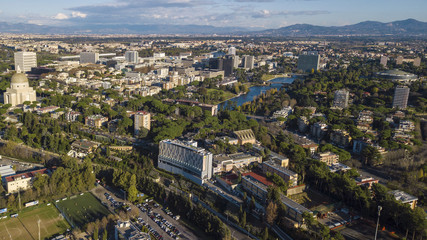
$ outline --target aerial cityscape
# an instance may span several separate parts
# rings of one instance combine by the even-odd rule
[[[427,239],[427,14],[427,2],[422,0],[397,1],[279,0],[121,0],[30,1],[24,0],[0,5],[0,240],[170,240],[174,239],[231,240],[302,240]]]

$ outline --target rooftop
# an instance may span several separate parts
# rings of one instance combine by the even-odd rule
[[[260,175],[253,172],[249,172],[247,173],[241,174],[245,177],[246,177],[252,181],[256,180],[254,181],[261,183],[266,186],[269,186],[273,184],[273,183],[266,179],[268,178],[265,177]]]
[[[286,175],[293,176],[294,176],[298,174],[288,169],[281,166],[274,161],[272,160],[270,160],[268,161],[263,162],[263,164],[270,166],[286,174]]]
[[[255,139],[255,136],[252,130],[251,129],[247,129],[245,130],[235,131],[234,134],[239,138],[244,140],[251,139]]]
[[[11,165],[3,165],[5,166],[0,166],[0,175],[1,177],[5,177],[7,176],[16,174],[15,170],[13,170],[13,166]]]
[[[394,190],[389,192],[391,194],[395,197],[395,199],[404,203],[412,202],[413,201],[417,201],[418,199],[418,198],[407,193],[403,191],[399,190]]]
[[[10,182],[15,181],[19,179],[26,178],[32,178],[36,176],[36,174],[47,174],[48,172],[49,171],[45,168],[41,169],[28,172],[17,174],[5,177],[6,182]]]

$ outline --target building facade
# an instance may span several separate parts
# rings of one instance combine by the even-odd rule
[[[179,174],[199,184],[202,184],[212,177],[212,153],[202,148],[197,148],[197,143],[193,142],[176,140],[164,140],[159,143],[158,167],[176,174]]]
[[[6,189],[8,193],[12,193],[26,190],[32,187],[32,182],[33,184],[34,179],[37,175],[38,174],[47,174],[48,170],[46,168],[33,171],[17,174],[8,176],[4,178],[4,182]]]
[[[37,67],[37,60],[36,53],[32,52],[15,52],[14,55],[15,69],[18,73],[18,71],[27,72],[31,71],[31,68],[36,67]]]
[[[334,101],[333,106],[339,108],[346,108],[348,107],[349,95],[349,91],[345,90],[346,89],[343,89],[335,91],[334,97]]]
[[[395,89],[394,94],[392,108],[406,109],[410,90],[407,86],[397,86]]]
[[[314,70],[315,71],[319,70],[320,66],[320,55],[318,55],[318,52],[314,51],[310,51],[306,52],[301,52],[303,53],[299,55],[298,60],[297,68],[298,70],[302,70],[304,72],[310,72]]]
[[[130,63],[138,63],[138,61],[139,55],[137,51],[126,51],[125,54],[125,60]]]
[[[151,126],[151,114],[147,112],[142,111],[138,111],[140,112],[135,113],[134,118],[134,133],[135,135],[139,134],[139,132],[145,128],[145,129],[150,130]]]
[[[275,173],[276,174],[287,182],[288,182],[293,186],[297,186],[298,178],[298,174],[286,168],[281,166],[274,161],[270,160],[269,161],[263,162],[261,167],[264,174],[269,173],[273,174]]]
[[[94,64],[98,62],[99,60],[99,53],[93,52],[83,52],[81,53],[80,54],[80,64],[92,63]]]

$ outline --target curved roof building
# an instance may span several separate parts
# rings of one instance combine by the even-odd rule
[[[418,76],[414,74],[410,73],[395,69],[391,70],[388,70],[380,72],[377,72],[376,75],[377,76],[380,78],[396,81],[404,83],[409,82],[416,81],[418,78]]]
[[[11,83],[11,87],[7,89],[5,93],[4,94],[4,104],[12,104],[10,105],[15,106],[21,104],[22,104],[26,101],[30,101],[31,102],[36,101],[36,92],[33,88],[29,86],[29,84],[27,76],[23,73],[16,73],[12,76]]]

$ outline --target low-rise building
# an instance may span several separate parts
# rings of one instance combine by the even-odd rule
[[[266,200],[268,191],[267,190],[268,186],[272,185],[273,183],[269,181],[263,176],[257,174],[253,172],[251,172],[243,174],[242,179],[242,183],[241,183],[244,190],[248,191],[249,193],[263,201],[265,201]]]
[[[101,115],[92,115],[85,118],[85,125],[92,127],[100,128],[102,126],[106,123],[108,122],[108,118]]]
[[[77,121],[79,115],[80,117],[81,113],[80,112],[76,112],[72,111],[70,112],[68,112],[64,114],[65,118],[65,120],[70,121],[68,122],[72,122]]]
[[[60,108],[56,106],[50,106],[48,107],[40,108],[36,110],[36,113],[40,115],[42,114],[54,112],[58,109]]]
[[[4,184],[8,193],[12,193],[24,190],[31,188],[35,177],[39,174],[48,174],[48,170],[45,168],[41,169],[8,176],[4,178]]]
[[[243,145],[247,143],[254,144],[256,143],[256,140],[255,135],[251,129],[245,129],[247,130],[234,131],[234,133],[238,140],[238,144]]]
[[[287,182],[289,182],[291,186],[297,186],[298,178],[298,174],[284,167],[283,167],[274,161],[272,160],[268,160],[270,161],[263,162],[261,167],[264,174],[269,173],[273,174],[275,173],[276,174]]]
[[[364,177],[366,178],[361,177],[357,177],[356,179],[355,177],[356,185],[361,186],[365,186],[369,189],[371,189],[372,185],[377,183],[380,181],[377,179],[375,179],[371,177]]]
[[[115,240],[123,239],[128,240],[151,240],[149,233],[145,233],[143,232],[136,226],[131,222],[129,221],[125,221],[119,220],[115,226]]]
[[[399,190],[392,190],[394,191],[390,191],[389,194],[393,195],[396,200],[400,202],[409,204],[411,209],[415,209],[418,199],[418,198],[407,193],[403,191]]]
[[[0,177],[4,178],[4,177],[12,175],[15,175],[16,173],[16,171],[14,170],[12,165],[3,165],[1,166],[0,167]]]
[[[250,154],[241,152],[237,153],[231,154],[220,154],[213,157],[214,168],[217,169],[216,171],[220,170],[222,172],[226,172],[230,171],[234,168],[238,168],[237,169],[249,166],[250,165],[256,163],[261,163],[263,158],[259,155],[254,153]]]
[[[71,145],[71,149],[68,153],[67,155],[72,157],[79,158],[83,158],[94,151],[96,149],[97,149],[100,144],[101,143],[86,140],[86,139],[75,140]]]
[[[338,155],[329,151],[327,152],[313,154],[313,158],[325,163],[329,166],[333,165],[334,164],[338,163],[339,157]]]

